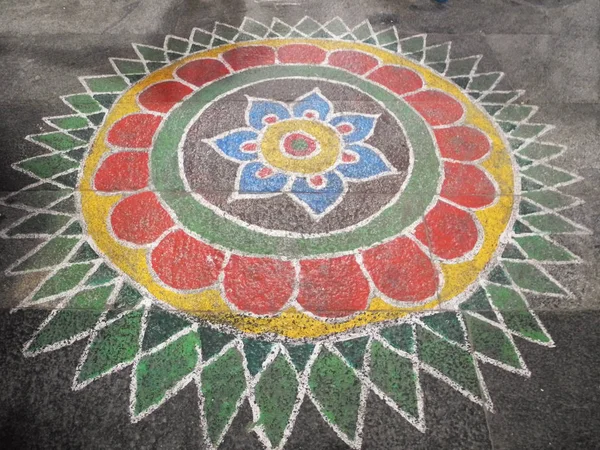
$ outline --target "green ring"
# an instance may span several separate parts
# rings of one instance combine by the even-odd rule
[[[185,227],[206,242],[227,249],[247,254],[295,258],[353,251],[360,248],[367,248],[386,239],[399,235],[405,228],[420,219],[436,193],[440,174],[440,165],[432,135],[424,120],[404,101],[384,88],[348,72],[330,67],[322,67],[296,65],[292,66],[272,66],[249,69],[241,73],[229,76],[213,83],[195,93],[170,114],[157,136],[151,155],[151,175],[155,189]],[[190,192],[186,192],[179,170],[178,145],[185,136],[185,129],[203,108],[218,97],[234,89],[263,80],[294,77],[294,76],[338,81],[354,86],[382,103],[404,126],[405,132],[413,149],[413,171],[399,199],[369,222],[351,231],[324,236],[306,237],[273,236],[249,229],[230,220],[196,201]]]

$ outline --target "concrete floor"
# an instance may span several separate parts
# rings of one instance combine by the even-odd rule
[[[4,0],[0,22],[0,73],[5,83],[0,103],[0,140],[3,156],[0,166],[0,199],[32,183],[28,175],[11,169],[12,164],[44,152],[23,137],[46,130],[41,118],[70,113],[59,97],[82,91],[77,77],[110,73],[109,57],[133,58],[132,42],[162,47],[165,34],[187,37],[194,26],[211,30],[215,21],[239,26],[246,16],[269,25],[274,17],[293,25],[307,15],[323,22],[337,16],[352,27],[367,18],[377,31],[394,25],[401,37],[426,33],[428,46],[452,40],[452,58],[483,55],[479,71],[505,73],[501,88],[526,91],[519,102],[539,106],[534,122],[555,125],[543,138],[569,149],[552,163],[582,177],[581,181],[559,189],[584,201],[560,214],[592,231],[588,234],[558,235],[554,240],[582,258],[582,265],[546,265],[547,272],[573,295],[566,297],[529,293],[526,298],[557,346],[549,348],[515,337],[522,357],[531,372],[529,379],[490,364],[479,365],[494,407],[485,409],[427,372],[420,379],[424,397],[426,430],[422,433],[371,392],[367,397],[361,448],[493,448],[497,449],[600,448],[600,358],[597,349],[600,344],[600,239],[600,127],[600,2],[596,0],[451,0],[443,5],[424,0],[314,1],[310,0],[130,1],[97,2],[89,0],[18,1]],[[130,367],[102,378],[80,390],[72,390],[73,376],[86,343],[80,340],[68,347],[26,358],[21,351],[50,311],[45,305],[11,312],[31,291],[46,273],[34,272],[21,277],[0,276],[0,440],[5,448],[210,448],[203,436],[196,386],[191,382],[172,399],[138,422],[131,423],[129,409]],[[303,402],[285,449],[325,449],[350,448],[324,420],[312,402]],[[250,403],[244,401],[218,448],[235,449],[265,448],[252,429],[255,421]],[[2,272],[42,242],[32,239],[0,239],[0,268]],[[15,209],[0,205],[0,229],[24,215]]]

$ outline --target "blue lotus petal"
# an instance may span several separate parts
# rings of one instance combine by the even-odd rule
[[[373,130],[378,116],[371,116],[359,114],[344,114],[334,117],[330,122],[331,125],[336,126],[345,123],[352,125],[353,131],[343,136],[344,141],[347,143],[354,143],[362,140],[368,137]]]
[[[252,162],[244,165],[239,172],[239,191],[243,194],[267,194],[281,192],[288,180],[287,176],[281,173],[276,173],[267,178],[260,178],[256,175],[258,171],[262,169],[266,166],[259,162]]]
[[[266,125],[263,121],[264,118],[269,115],[273,115],[277,116],[279,120],[290,118],[290,112],[286,106],[278,102],[261,99],[250,98],[250,107],[248,115],[248,121],[249,125],[258,130],[263,129]]]
[[[391,171],[391,169],[387,162],[383,159],[381,155],[368,146],[354,144],[347,147],[347,149],[356,153],[359,157],[358,161],[351,163],[346,163],[340,164],[337,168],[338,171],[348,178],[358,180],[370,178]]]
[[[343,195],[344,191],[344,185],[342,179],[336,174],[331,172],[323,175],[327,181],[326,186],[321,189],[315,189],[309,185],[305,178],[298,178],[292,186],[291,193],[295,197],[310,208],[316,215],[321,215]]]
[[[331,110],[331,105],[323,95],[317,90],[305,96],[300,98],[293,108],[293,115],[296,117],[302,117],[306,111],[312,110],[317,112],[319,119],[325,121]]]
[[[240,130],[235,130],[224,136],[213,139],[214,145],[226,156],[234,159],[238,161],[249,161],[257,159],[257,152],[251,153],[242,151],[241,146],[248,142],[257,140],[258,134],[253,131],[245,129],[238,129]]]

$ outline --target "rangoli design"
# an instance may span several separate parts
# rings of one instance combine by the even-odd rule
[[[523,92],[496,90],[502,73],[477,73],[480,56],[452,59],[449,43],[429,45],[424,34],[400,39],[395,27],[376,32],[367,21],[351,29],[338,18],[323,24],[306,17],[294,26],[275,19],[269,27],[247,17],[239,28],[217,23],[212,33],[196,28],[188,39],[168,35],[162,48],[135,44],[136,59],[111,58],[114,74],[80,78],[86,92],[62,97],[74,113],[44,119],[54,130],[27,137],[49,151],[14,165],[37,181],[3,199],[3,205],[26,212],[2,231],[5,239],[38,238],[44,242],[8,269],[9,276],[43,271],[44,277],[19,308],[54,304],[53,310],[23,350],[29,356],[55,350],[85,338],[88,343],[75,373],[73,389],[80,389],[97,379],[128,367],[131,372],[131,420],[140,421],[188,384],[196,383],[206,446],[218,448],[243,402],[250,403],[255,422],[249,426],[267,448],[282,448],[292,432],[302,402],[313,402],[331,428],[352,448],[361,448],[367,394],[372,391],[417,429],[426,432],[426,414],[419,374],[427,372],[487,409],[494,408],[478,366],[487,363],[529,377],[514,336],[549,347],[555,343],[527,304],[526,292],[565,297],[571,295],[543,266],[581,262],[578,257],[552,239],[552,234],[589,232],[559,213],[581,202],[558,189],[580,178],[550,164],[565,149],[542,139],[551,126],[530,121],[537,108],[517,102]]]

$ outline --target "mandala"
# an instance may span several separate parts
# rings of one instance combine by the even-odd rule
[[[426,433],[426,414],[419,374],[427,372],[489,410],[494,408],[479,367],[487,363],[527,377],[531,375],[518,349],[515,337],[549,347],[555,344],[526,301],[527,292],[569,297],[570,293],[544,269],[545,265],[580,263],[579,257],[553,240],[551,235],[589,233],[559,213],[581,202],[558,189],[580,178],[550,164],[565,149],[542,139],[551,126],[530,121],[537,108],[517,102],[523,92],[496,90],[502,73],[477,73],[479,57],[451,58],[449,43],[429,45],[424,34],[400,39],[395,27],[376,32],[367,21],[351,29],[340,18],[321,24],[307,17],[294,26],[275,19],[269,27],[247,17],[239,28],[217,23],[212,33],[196,28],[188,39],[168,35],[162,48],[135,44],[136,59],[111,58],[114,74],[80,78],[86,92],[62,97],[74,113],[44,119],[54,130],[27,137],[49,151],[14,165],[35,179],[33,184],[1,200],[3,205],[25,213],[1,232],[4,239],[39,238],[44,242],[8,269],[8,276],[42,271],[45,276],[18,308],[51,305],[55,307],[23,350],[27,357],[54,350],[85,339],[88,343],[74,374],[73,389],[81,389],[99,378],[127,368],[131,374],[130,420],[140,421],[191,382],[197,385],[206,446],[218,448],[242,404],[249,401],[255,420],[249,427],[267,448],[284,448],[303,402],[312,402],[339,437],[353,448],[361,447],[367,393],[373,392],[416,428]]]

